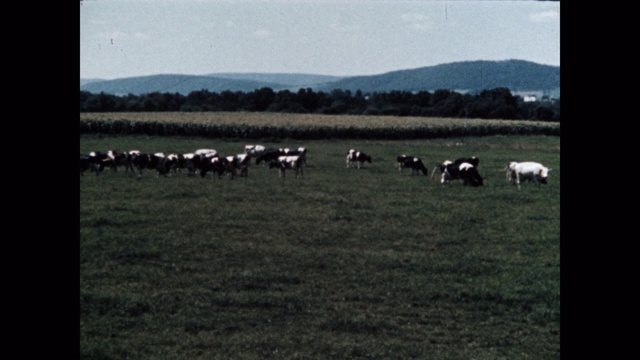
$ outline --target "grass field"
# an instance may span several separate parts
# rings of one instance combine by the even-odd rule
[[[282,181],[275,170],[252,164],[247,178],[225,179],[179,176],[159,178],[149,170],[139,178],[121,171],[97,177],[89,172],[79,179],[80,203],[80,349],[82,358],[103,359],[355,359],[559,359],[560,351],[560,138],[541,136],[494,136],[490,137],[401,141],[284,141],[260,144],[277,147],[308,147],[308,163],[301,180],[289,175]],[[157,137],[111,137],[81,135],[80,152],[136,149],[146,152],[191,152],[198,148],[213,148],[223,155],[243,152],[245,141]],[[485,187],[440,186],[437,180],[396,170],[395,156],[402,153],[420,156],[429,169],[446,159],[475,155],[480,158],[479,172],[485,179]],[[501,169],[511,160],[541,162],[552,169],[547,186],[523,186],[521,190],[508,183]],[[361,170],[346,169],[345,156],[350,147],[372,154],[373,162]]]

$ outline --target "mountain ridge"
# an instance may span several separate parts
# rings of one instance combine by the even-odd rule
[[[397,91],[432,91],[443,89],[466,92],[474,92],[501,87],[507,88],[514,92],[540,91],[547,92],[559,92],[560,84],[560,66],[545,65],[523,60],[509,60],[495,61],[477,60],[456,62],[412,69],[397,70],[376,75],[345,76],[293,73],[213,73],[206,75],[182,75],[164,74],[124,78],[111,80],[89,79],[81,79],[80,90],[95,93],[103,92],[118,95],[132,94],[137,95],[154,92],[180,93],[186,95],[193,91],[206,90],[213,92],[233,91],[250,92],[261,88],[268,87],[275,91],[286,90],[297,91],[301,88],[310,88],[316,91],[329,92],[336,89],[355,91],[359,90],[365,93]]]

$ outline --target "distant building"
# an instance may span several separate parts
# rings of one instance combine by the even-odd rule
[[[533,102],[537,101],[537,96],[533,94],[529,94],[531,95],[525,95],[523,98],[524,102]]]

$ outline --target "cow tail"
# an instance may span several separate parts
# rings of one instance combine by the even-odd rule
[[[434,168],[431,175],[431,179],[435,178],[434,177],[434,175],[436,171],[438,168],[438,166],[434,167]]]

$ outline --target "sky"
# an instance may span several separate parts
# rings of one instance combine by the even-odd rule
[[[163,74],[204,75],[218,73],[297,73],[342,76],[375,75],[398,70],[410,69],[462,61],[515,59],[556,66],[560,65],[560,1],[506,0],[444,1],[316,0],[83,0],[80,6],[80,79],[110,79]]]

